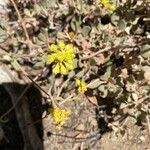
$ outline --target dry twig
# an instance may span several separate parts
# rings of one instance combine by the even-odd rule
[[[108,47],[104,49],[101,49],[98,51],[88,56],[83,57],[80,59],[84,60],[88,59],[100,54],[101,53],[111,50],[111,49],[112,48]]]
[[[24,31],[26,38],[28,47],[31,52],[32,46],[32,42],[30,40],[28,33],[26,29],[25,23],[22,17],[21,16],[16,4],[14,0],[10,0],[17,14],[19,23],[21,23],[21,25]]]

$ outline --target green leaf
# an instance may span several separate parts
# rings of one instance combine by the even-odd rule
[[[106,85],[100,85],[98,89],[100,93],[100,96],[104,98],[107,97],[108,93],[108,91],[106,87]]]
[[[78,78],[82,78],[83,77],[85,73],[83,69],[82,71],[78,72],[75,76]]]
[[[150,45],[147,44],[145,45],[140,49],[142,49],[141,56],[142,56],[146,59],[150,59]]]
[[[126,28],[126,24],[127,24],[124,19],[123,19],[119,21],[118,24],[119,28],[122,30],[124,30]]]
[[[86,37],[90,34],[91,28],[90,26],[84,26],[82,29],[82,33],[84,37]]]
[[[114,15],[113,13],[111,17],[111,21],[116,27],[118,24],[118,20],[119,22],[120,18],[115,12]]]
[[[47,40],[48,35],[47,32],[42,32],[44,33],[40,33],[38,36],[39,40],[43,42],[46,42]]]
[[[0,29],[0,43],[4,42],[6,40],[7,36],[7,35],[6,31],[1,28]]]
[[[93,80],[87,85],[89,89],[94,89],[98,87],[100,85],[107,82],[102,81],[99,79],[95,79]]]
[[[108,81],[109,77],[110,79],[111,73],[111,67],[110,65],[107,69],[105,74],[100,77],[101,80]]]
[[[16,59],[14,59],[11,63],[11,64],[16,71],[21,71],[21,67],[19,63],[18,63]]]
[[[76,22],[75,18],[73,18],[70,25],[72,30],[76,32],[77,28],[76,27]]]
[[[81,16],[77,16],[73,17],[73,19],[71,21],[70,25],[73,31],[76,32],[79,30],[80,30],[81,26],[80,28],[81,22]]]
[[[35,63],[36,64],[32,67],[35,69],[39,69],[44,68],[45,64],[45,62],[43,61],[42,61]]]

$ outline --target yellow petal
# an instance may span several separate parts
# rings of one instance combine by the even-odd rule
[[[66,51],[74,52],[73,45],[71,44],[67,44],[65,48]]]
[[[87,91],[87,84],[83,81],[82,80],[78,89],[79,92],[83,92]]]
[[[73,70],[73,64],[65,62],[65,66],[67,70]]]
[[[52,71],[54,75],[55,74],[56,76],[56,74],[60,73],[60,64],[58,62],[54,67]]]
[[[79,79],[76,79],[76,83],[78,87],[78,91],[80,92],[84,92],[87,91],[87,83]]]
[[[81,81],[81,85],[84,86],[88,85],[83,81]]]
[[[79,92],[83,92],[87,91],[87,87],[83,87],[81,85],[78,89]]]
[[[53,55],[47,55],[47,58],[46,59],[48,63],[50,63],[54,62],[56,57],[54,56],[56,55],[51,54]]]
[[[81,83],[82,82],[78,79],[76,79],[76,84],[78,87]]]
[[[64,41],[59,41],[57,45],[58,45],[58,47],[62,50],[64,50],[65,46],[65,45]]]
[[[58,51],[58,46],[54,44],[51,44],[49,48],[51,50],[49,51],[56,52]]]
[[[111,12],[112,12],[116,10],[116,5],[112,4],[110,4],[108,8]]]
[[[64,60],[66,56],[65,56],[64,52],[60,52],[62,51],[58,52],[56,57],[59,62],[63,62],[63,60]]]
[[[102,0],[101,3],[105,6],[111,2],[108,0]]]
[[[60,73],[64,75],[66,75],[68,71],[67,70],[63,64],[61,62],[60,67]]]

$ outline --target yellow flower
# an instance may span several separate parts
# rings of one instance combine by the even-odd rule
[[[111,12],[115,11],[116,9],[116,5],[113,3],[109,1],[111,0],[101,0],[101,4],[105,7]]]
[[[62,109],[57,107],[55,108],[50,108],[49,111],[51,115],[52,116],[54,121],[57,125],[58,130],[59,129],[64,125],[70,114],[70,111],[65,109]]]
[[[47,57],[46,61],[51,64],[52,62],[53,64],[53,69],[52,71],[54,75],[55,73],[55,75],[59,73],[65,75],[71,70],[73,70],[73,62],[75,57],[73,45],[71,44],[69,44],[65,45],[64,41],[60,41],[56,44],[58,45],[53,44],[52,43],[50,47],[49,48],[51,53],[47,55]]]
[[[79,79],[76,79],[76,84],[78,87],[78,92],[83,92],[87,91],[87,83],[86,83],[83,81]]]

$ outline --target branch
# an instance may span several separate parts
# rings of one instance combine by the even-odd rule
[[[14,0],[10,0],[17,14],[19,22],[20,22],[25,34],[27,42],[28,47],[31,52],[32,46],[33,45],[32,42],[30,40],[28,33],[26,29],[25,23],[24,22],[17,7],[16,2],[15,4]]]
[[[101,49],[98,51],[92,54],[81,58],[81,60],[85,60],[93,57],[100,54],[101,53],[111,50],[113,48],[108,47],[104,49]]]

